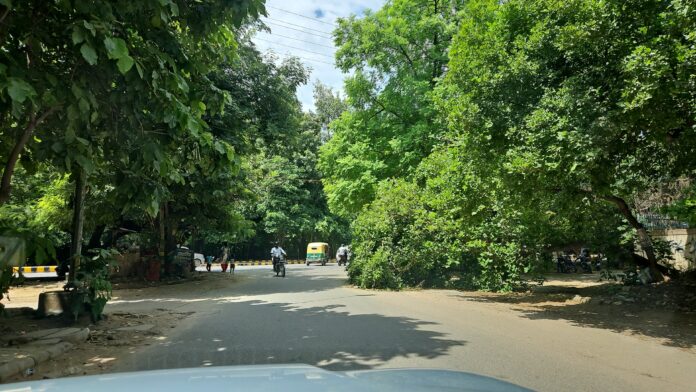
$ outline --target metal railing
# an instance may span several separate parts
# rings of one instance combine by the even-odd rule
[[[688,229],[689,225],[687,222],[676,220],[660,214],[650,213],[645,213],[643,214],[637,214],[637,219],[649,230],[679,229]]]

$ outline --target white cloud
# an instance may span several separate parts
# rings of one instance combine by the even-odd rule
[[[344,74],[333,65],[335,48],[333,41],[330,37],[337,18],[346,17],[352,14],[360,15],[367,9],[378,10],[383,4],[385,0],[354,0],[344,1],[336,0],[332,1],[310,0],[266,0],[268,18],[263,18],[272,33],[261,32],[252,40],[262,52],[272,50],[282,57],[289,56],[299,56],[301,61],[312,69],[309,84],[301,87],[297,94],[304,110],[313,110],[314,106],[312,94],[312,86],[317,79],[337,90],[342,91]]]

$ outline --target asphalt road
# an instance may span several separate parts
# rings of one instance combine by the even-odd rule
[[[467,371],[499,378],[533,389],[551,391],[566,390],[619,391],[692,390],[696,382],[696,354],[687,350],[669,346],[652,339],[643,339],[599,328],[578,327],[562,320],[527,317],[524,313],[510,310],[508,305],[482,302],[465,298],[457,292],[444,290],[395,292],[367,291],[346,287],[344,269],[331,265],[324,267],[289,266],[287,278],[275,278],[268,267],[239,268],[234,276],[219,273],[195,285],[173,286],[156,298],[116,298],[106,310],[145,311],[156,308],[174,309],[181,312],[195,312],[170,331],[158,344],[136,350],[129,358],[124,358],[116,370],[122,371],[203,366],[281,363],[305,363],[333,370],[348,370],[401,367],[441,368]]]

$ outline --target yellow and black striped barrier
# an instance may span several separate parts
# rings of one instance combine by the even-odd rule
[[[257,261],[251,260],[248,260],[244,261],[235,261],[235,266],[255,266],[272,265],[272,261],[270,260],[255,260]],[[305,261],[301,260],[290,260],[285,262],[287,263],[285,264],[305,264]]]
[[[20,268],[22,273],[43,273],[56,272],[56,270],[57,266],[24,266],[22,267],[13,267],[13,272],[16,273],[20,271]]]

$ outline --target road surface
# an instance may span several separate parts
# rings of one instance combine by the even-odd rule
[[[234,276],[218,273],[192,286],[173,286],[155,299],[148,296],[117,298],[108,305],[107,311],[127,310],[134,312],[157,308],[174,309],[180,312],[194,312],[154,345],[142,348],[122,360],[115,370],[124,371],[165,368],[268,363],[306,363],[334,370],[347,370],[404,367],[420,367],[462,370],[491,376],[537,390],[670,391],[691,390],[696,383],[696,356],[693,351],[667,346],[653,339],[644,339],[603,329],[572,326],[568,321],[526,317],[523,313],[510,310],[508,305],[482,302],[465,298],[459,292],[443,290],[394,292],[360,290],[345,286],[345,271],[336,265],[307,267],[289,265],[287,278],[275,278],[267,267],[239,268]]]

